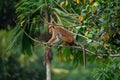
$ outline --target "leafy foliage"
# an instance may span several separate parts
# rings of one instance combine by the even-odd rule
[[[114,1],[112,2],[108,0],[109,1],[90,1],[92,0],[86,1],[87,0],[82,1],[78,0],[72,1],[63,1],[61,0],[57,2],[57,1],[33,1],[34,0],[29,1],[21,0],[16,6],[16,11],[18,15],[17,25],[15,29],[15,34],[14,34],[12,39],[13,41],[9,48],[11,49],[13,46],[17,48],[17,46],[14,46],[19,44],[19,47],[23,53],[26,53],[31,54],[34,41],[31,40],[24,32],[24,31],[33,38],[37,37],[36,36],[36,34],[40,34],[46,32],[47,28],[46,26],[50,19],[50,15],[52,15],[56,23],[59,24],[66,26],[73,24],[78,27],[73,27],[69,30],[71,30],[77,34],[80,34],[84,37],[82,38],[78,36],[75,36],[78,42],[83,42],[86,48],[87,49],[91,50],[93,52],[97,55],[106,55],[115,54],[120,52],[119,43],[119,32],[120,30],[118,26],[119,26],[119,15],[118,15],[120,7],[119,6],[120,3],[118,1]],[[75,59],[80,59],[81,62],[83,58],[79,58],[79,56],[74,55],[75,54],[76,54],[80,51],[76,50],[74,50],[70,52],[65,52],[66,53],[73,54],[74,58],[75,56]],[[63,52],[64,52],[64,49],[64,48],[60,50]],[[79,61],[78,60],[75,60],[75,61]],[[23,31],[21,29],[22,27]],[[112,17],[112,21],[111,19]]]
[[[119,76],[120,72],[120,64],[119,59],[109,59],[111,60],[110,63],[101,65],[101,67],[99,67],[98,71],[97,69],[97,74],[95,75],[94,76],[96,80],[119,80],[120,78],[120,74]],[[112,76],[112,77],[111,78],[111,76]]]
[[[34,39],[36,38],[38,34],[41,35],[46,32],[47,32],[47,27],[48,23],[50,20],[50,15],[52,15],[56,24],[63,25],[71,31],[79,35],[74,35],[75,39],[79,42],[83,43],[85,46],[86,50],[90,50],[87,52],[87,56],[88,62],[92,63],[96,62],[97,64],[103,60],[104,60],[104,63],[107,63],[107,66],[101,66],[97,73],[96,77],[95,78],[99,80],[101,79],[105,80],[109,80],[111,75],[116,76],[112,78],[118,79],[120,77],[114,75],[118,75],[117,71],[115,70],[119,70],[119,65],[116,64],[116,63],[120,64],[116,60],[115,63],[111,63],[113,59],[109,60],[111,54],[120,54],[120,45],[119,47],[120,41],[120,14],[119,16],[120,10],[120,2],[117,0],[89,0],[57,0],[59,1],[53,0],[54,1],[48,0],[21,0],[16,6],[16,12],[18,16],[17,21],[16,19],[17,24],[13,32],[14,32],[12,39],[12,41],[9,47],[9,49],[13,49],[17,48],[16,50],[21,52],[23,53],[32,54],[33,47],[34,41],[28,37],[25,33],[25,32],[29,35]],[[58,49],[58,57],[61,61],[68,62],[68,63],[72,62],[76,65],[82,64],[83,61],[82,52],[77,49],[72,49],[64,47]],[[115,68],[112,66],[114,64]],[[93,54],[89,53],[92,52]],[[117,73],[112,72],[114,71]],[[71,26],[73,27],[68,27]]]

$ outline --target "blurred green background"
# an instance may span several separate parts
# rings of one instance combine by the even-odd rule
[[[31,37],[40,41],[45,42],[49,39],[50,36],[47,31],[47,26],[46,21],[49,21],[49,15],[52,14],[57,24],[66,26],[70,30],[75,33],[83,35],[86,38],[75,36],[76,40],[81,42],[85,44],[85,48],[95,53],[95,55],[87,54],[87,67],[85,70],[83,67],[82,54],[79,50],[62,47],[63,48],[57,47],[52,47],[53,53],[54,53],[54,57],[51,64],[52,68],[52,80],[120,80],[120,24],[120,4],[119,0],[49,0],[51,1],[45,0],[1,0],[0,3],[0,80],[46,80],[46,72],[45,65],[43,65],[44,45],[38,43],[31,40],[19,27],[22,27],[24,31],[26,31]],[[117,57],[111,57],[111,55],[117,55]],[[68,26],[78,26],[71,28]]]

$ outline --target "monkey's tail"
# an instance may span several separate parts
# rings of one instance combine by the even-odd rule
[[[84,64],[84,68],[86,68],[86,53],[85,48],[83,44],[76,41],[75,42],[76,45],[80,45],[83,51],[83,58]],[[79,48],[79,50],[80,50],[80,49]]]

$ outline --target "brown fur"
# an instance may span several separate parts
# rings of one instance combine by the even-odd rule
[[[47,42],[50,43],[56,39],[55,35],[56,36],[58,36],[59,32],[60,33],[59,37],[61,34],[61,38],[65,43],[69,44],[74,43],[74,38],[70,32],[66,29],[62,27],[55,26],[50,28],[49,29],[49,33],[53,34],[52,35],[51,39]],[[49,27],[50,27],[50,26],[49,25]],[[58,34],[57,35],[57,33],[58,33]]]

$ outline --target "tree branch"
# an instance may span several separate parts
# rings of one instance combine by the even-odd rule
[[[110,54],[110,57],[120,57],[120,53],[116,54],[112,55],[114,54]]]
[[[38,40],[31,37],[23,28],[19,27],[25,34],[27,36],[32,40],[35,42],[40,43],[38,45],[42,44],[46,45],[46,42],[42,42]],[[83,50],[82,49],[82,48],[78,46],[74,46],[62,45],[50,45],[52,46],[65,47],[75,48]],[[93,55],[97,55],[97,54],[87,49],[84,50],[88,53],[86,54]],[[115,55],[111,54],[108,56],[113,57],[120,57],[120,54],[113,54]],[[83,36],[79,34],[77,34],[80,36]],[[105,56],[107,55],[102,55]],[[36,47],[36,46],[35,45],[35,47]]]
[[[29,37],[32,41],[42,44],[47,44],[44,42],[42,42],[38,40],[31,37],[23,28],[19,27],[27,37]]]

